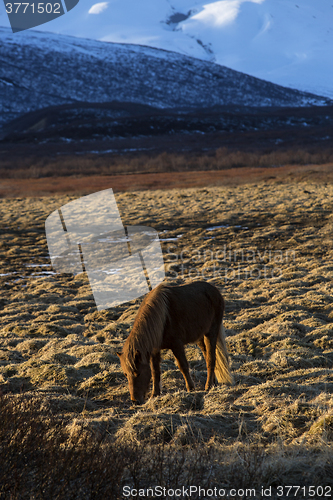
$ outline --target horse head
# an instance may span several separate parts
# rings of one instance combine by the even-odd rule
[[[129,364],[127,358],[124,353],[117,353],[118,357],[119,357],[122,369],[128,380],[130,395],[132,401],[137,404],[143,404],[144,401],[149,388],[151,376],[151,370],[149,361],[139,350],[135,350],[133,363]]]

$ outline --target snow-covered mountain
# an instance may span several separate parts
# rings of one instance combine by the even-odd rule
[[[215,1],[187,0],[109,0],[97,2],[93,0],[80,0],[79,4],[65,15],[37,28],[40,30],[86,38],[122,43],[137,44],[174,51],[186,55],[214,62],[277,84],[302,90],[333,98],[333,0],[221,0]],[[10,27],[2,1],[0,7],[0,26]]]
[[[134,45],[109,43],[33,31],[22,32],[13,34],[9,29],[0,29],[0,119],[3,124],[25,113],[50,106],[82,102],[108,102],[112,101],[136,103],[161,108],[191,109],[218,106],[240,106],[261,107],[265,106],[290,107],[331,104],[328,99],[275,85],[210,62],[196,59],[176,53]]]

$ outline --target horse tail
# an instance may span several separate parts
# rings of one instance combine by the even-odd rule
[[[217,340],[216,350],[216,354],[215,375],[219,383],[225,383],[229,385],[233,385],[234,381],[230,371],[229,357],[226,344],[224,325],[223,327],[223,320],[221,323]]]

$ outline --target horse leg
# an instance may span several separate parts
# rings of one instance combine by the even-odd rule
[[[205,361],[207,369],[207,381],[206,385],[207,387],[208,379],[208,369],[207,352],[205,342],[204,343],[204,338],[203,338],[198,341],[197,340],[197,344],[200,348],[203,354]],[[212,385],[217,385],[217,381],[214,372],[213,378]]]
[[[204,336],[204,341],[206,352],[207,377],[205,388],[205,390],[209,390],[214,384],[216,380],[214,372],[216,360],[216,339],[214,340],[209,336]]]
[[[160,371],[160,363],[161,359],[160,350],[158,353],[151,355],[150,362],[153,384],[153,390],[152,395],[153,397],[158,396],[159,396],[161,392]]]
[[[203,338],[201,338],[201,339],[197,341],[197,344],[200,348],[203,354],[205,362],[207,363],[206,358],[206,348]]]
[[[188,362],[186,358],[184,346],[181,342],[178,342],[174,344],[175,345],[171,348],[176,360],[179,368],[184,377],[186,385],[187,391],[189,392],[194,389],[194,384],[189,372],[189,367]]]

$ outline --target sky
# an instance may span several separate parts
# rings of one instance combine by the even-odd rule
[[[110,42],[139,44],[177,52],[202,59],[211,61],[278,84],[315,93],[333,98],[333,0],[220,0],[216,2],[188,0],[116,0],[96,2],[92,0],[80,0],[79,4],[70,11],[57,19],[36,28],[38,30]],[[0,3],[0,26],[10,27],[3,3]]]

